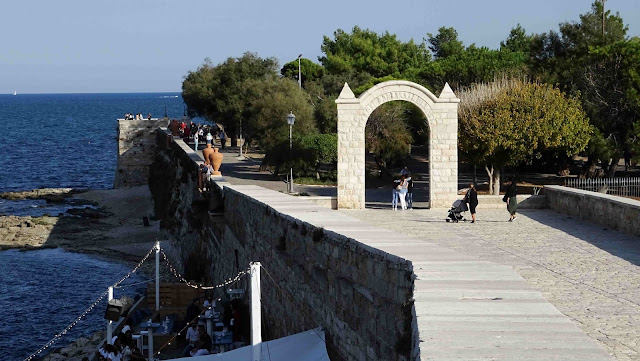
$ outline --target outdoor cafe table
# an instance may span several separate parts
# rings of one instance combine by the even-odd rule
[[[229,351],[230,347],[233,342],[233,331],[215,331],[212,340],[213,346],[218,348],[219,351]]]
[[[148,356],[150,360],[153,356],[154,354],[153,345],[153,330],[154,328],[158,328],[162,325],[160,323],[144,322],[142,322],[139,326],[139,328],[148,330],[147,331],[148,339]],[[141,334],[144,335],[143,331]]]
[[[206,320],[206,328],[207,334],[209,334],[212,338],[214,334],[214,321],[218,321],[219,317],[219,313],[210,313],[206,312],[205,314],[199,316],[200,319],[205,320]]]

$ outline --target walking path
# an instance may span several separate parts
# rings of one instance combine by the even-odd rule
[[[514,223],[506,222],[509,213],[498,210],[482,210],[477,224],[464,223],[452,224],[444,222],[446,212],[442,210],[425,210],[397,211],[368,209],[364,210],[343,210],[339,212],[396,232],[396,241],[402,245],[404,236],[419,239],[434,245],[445,247],[461,255],[473,256],[488,263],[476,268],[450,262],[414,263],[419,278],[417,284],[424,282],[430,285],[429,290],[430,306],[449,308],[456,297],[470,297],[467,293],[461,295],[459,287],[468,287],[460,279],[489,277],[489,282],[476,291],[480,294],[491,294],[492,284],[501,280],[497,275],[490,274],[501,265],[511,267],[537,291],[590,337],[602,346],[618,360],[640,360],[640,243],[637,238],[606,229],[601,226],[577,220],[549,210],[525,210]],[[491,318],[466,315],[463,308],[453,310],[459,320],[476,321],[465,323],[463,334],[483,340],[497,335],[493,333],[476,335],[474,329],[495,323],[493,318],[502,319],[499,313],[510,312],[504,303],[497,303],[491,309],[495,313]],[[540,335],[552,345],[563,326]],[[454,316],[435,316],[431,313],[428,317],[434,328]],[[416,253],[428,253],[431,246],[416,246]],[[513,318],[513,330],[519,329],[523,321]],[[534,331],[539,327],[528,324],[521,330]],[[436,263],[443,271],[433,270]]]
[[[409,237],[388,229],[390,224],[407,216],[407,225],[423,220],[425,212],[417,211],[395,212],[387,210],[335,211],[304,201],[304,197],[292,197],[256,186],[231,186],[236,190],[267,204],[275,210],[322,228],[344,235],[366,245],[412,261],[416,278],[414,285],[415,311],[420,340],[419,351],[421,360],[545,360],[605,361],[613,359],[604,349],[577,327],[509,266],[440,246],[426,237]],[[447,224],[441,218],[430,223],[421,223],[428,236],[431,231],[441,237],[455,237],[459,225]],[[516,225],[504,223],[504,227]],[[377,225],[368,224],[375,221]]]
[[[640,360],[640,244],[639,239],[547,210],[525,210],[514,223],[507,222],[507,211],[482,210],[477,223],[450,224],[445,222],[446,210],[432,209],[401,211],[369,208],[365,210],[347,210],[313,213],[310,223],[345,234],[366,244],[412,261],[417,275],[415,296],[423,359],[454,360],[516,359],[521,360],[608,360],[610,353],[617,360]],[[258,172],[259,162],[239,159],[236,153],[226,153],[222,173],[231,184],[251,184],[286,193],[286,184],[268,172]],[[297,186],[297,190],[314,195],[335,195],[335,187]],[[350,217],[383,228],[375,232]],[[386,203],[389,191],[379,192],[377,202]],[[311,217],[304,211],[301,207],[300,217],[304,219]]]

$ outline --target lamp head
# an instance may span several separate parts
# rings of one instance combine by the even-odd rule
[[[291,110],[287,117],[286,117],[288,125],[294,125],[296,117],[292,112]]]

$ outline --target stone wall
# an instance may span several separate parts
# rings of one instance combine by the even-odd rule
[[[603,225],[611,229],[621,231],[636,236],[640,236],[640,201],[631,199],[594,192],[581,190],[562,186],[545,186],[548,207],[559,212]]]
[[[114,183],[114,188],[130,187],[147,184],[149,169],[154,159],[154,155],[156,151],[156,146],[155,131],[160,127],[166,127],[168,123],[168,119],[136,120],[130,120],[118,119],[118,157],[117,168]]]
[[[233,186],[219,179],[211,194],[214,198],[223,195],[223,212],[208,213],[210,201],[197,190],[197,168],[201,158],[180,140],[166,141],[166,134],[160,130],[157,134],[158,150],[149,180],[155,202],[156,212],[179,257],[178,266],[190,280],[202,274],[206,283],[217,284],[248,266],[250,261],[260,261],[268,273],[262,272],[263,332],[266,340],[282,337],[320,326],[325,330],[328,351],[332,360],[410,360],[418,358],[418,335],[413,304],[413,271],[411,262],[360,243],[356,240],[318,226],[314,220],[323,215],[345,218],[330,210],[314,204],[302,197],[294,197],[255,186]]]
[[[268,338],[278,338],[320,326],[324,328],[328,341],[327,346],[333,360],[409,360],[411,348],[418,340],[413,340],[412,321],[413,272],[411,262],[362,244],[341,234],[329,231],[282,210],[286,207],[299,208],[315,213],[332,212],[301,199],[253,186],[226,186],[224,192],[224,209],[225,229],[219,254],[215,258],[224,258],[237,252],[240,265],[246,265],[251,261],[260,261],[269,272],[269,276],[263,276],[263,315],[267,326]],[[216,272],[217,280],[234,273],[232,262],[223,262]]]

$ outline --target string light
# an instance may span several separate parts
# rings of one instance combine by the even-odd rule
[[[86,315],[93,310],[93,308],[101,302],[103,298],[107,295],[108,291],[104,291],[98,298],[95,302],[70,324],[62,331],[54,336],[48,343],[43,346],[38,350],[27,357],[24,361],[29,361],[33,359],[37,355],[48,348],[55,343],[58,339],[64,335],[72,328]]]
[[[227,279],[227,280],[220,284],[215,286],[203,286],[196,284],[191,283],[183,277],[171,263],[169,259],[162,249],[160,251],[167,265],[174,276],[182,282],[188,286],[197,289],[210,290],[220,288],[236,282],[243,276],[250,272],[249,268],[245,270],[238,273],[235,277]]]
[[[97,306],[108,293],[108,288],[96,299],[92,305],[88,308],[79,316],[62,331],[54,336],[51,340],[35,352],[29,355],[24,361],[29,361],[42,352],[51,346],[56,342],[64,335],[66,334],[83,318]],[[147,259],[155,249],[155,245],[143,258],[130,272],[117,282],[113,286],[114,288],[127,279],[136,272]],[[125,287],[130,285],[126,285]]]
[[[203,287],[198,285],[194,285],[187,281],[171,264],[168,258],[161,248],[161,252],[167,264],[174,275],[177,278],[191,287],[209,290],[210,289],[218,289],[227,285],[238,281],[245,275],[250,274],[250,267],[246,270],[239,272],[237,276],[230,278],[226,281],[219,285],[215,286],[207,287]],[[190,319],[186,326],[185,326],[175,335],[170,339],[156,351],[155,355],[160,355],[162,350],[169,345],[170,345],[173,340],[188,328],[191,321],[194,321]],[[203,309],[193,320],[197,319],[201,315],[206,312],[207,309]]]
[[[234,277],[228,279],[219,285],[213,286],[202,286],[197,284],[193,284],[184,278],[171,263],[165,252],[160,248],[163,257],[172,274],[182,282],[193,288],[198,289],[209,290],[218,289],[234,283],[238,281],[245,275],[250,274],[250,268],[240,272]],[[63,336],[68,333],[71,329],[100,303],[108,293],[107,289],[79,316],[62,331],[54,336],[51,340],[35,352],[29,355],[24,361],[30,361],[39,354],[51,346]],[[115,288],[123,288],[142,283],[151,282],[149,280],[117,287],[123,282],[134,274],[146,261],[156,248],[154,245],[149,251],[132,270],[118,281],[111,286]],[[172,342],[176,337],[176,335],[158,350],[157,355],[159,355],[161,350]],[[178,334],[182,333],[188,326],[187,324]],[[205,311],[204,309],[201,314]]]

